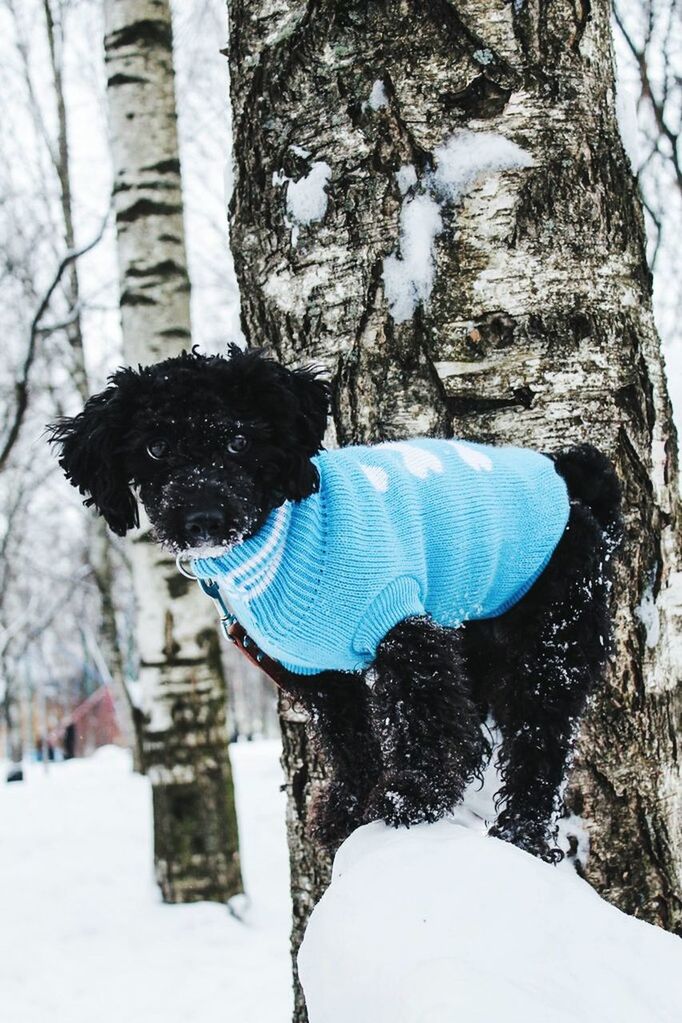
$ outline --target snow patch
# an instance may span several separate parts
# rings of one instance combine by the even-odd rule
[[[292,218],[299,224],[306,225],[312,222],[322,220],[326,212],[328,200],[326,188],[331,176],[331,168],[325,161],[316,161],[312,166],[308,174],[297,181],[289,179],[286,200],[287,209]]]
[[[405,195],[406,192],[418,182],[416,170],[413,164],[402,165],[395,175],[401,195]]]
[[[366,671],[364,675],[364,679],[366,687],[370,689],[374,688],[378,680],[378,674],[374,668],[370,666]]]
[[[384,83],[381,79],[377,79],[374,83],[367,103],[372,110],[377,110],[388,105],[389,101],[385,88]]]
[[[481,49],[477,49],[473,54],[474,59],[480,64],[485,65],[489,65],[494,59],[492,52],[486,48]]]
[[[431,294],[435,272],[434,247],[436,239],[443,230],[441,206],[455,203],[484,176],[533,165],[533,157],[515,143],[495,133],[463,130],[456,133],[434,151],[435,168],[424,176],[420,194],[403,198],[400,216],[399,253],[384,258],[383,275],[386,297],[392,317],[398,324],[410,319],[418,306],[427,304]],[[402,195],[418,184],[417,172],[412,165],[406,165],[396,172],[396,178]]]
[[[434,151],[436,167],[433,177],[435,191],[443,198],[455,202],[483,176],[511,169],[530,167],[534,162],[532,156],[512,141],[496,133],[463,130],[453,135],[445,144]]]
[[[660,618],[656,602],[653,593],[653,587],[651,583],[646,586],[639,604],[634,611],[635,617],[641,622],[645,629],[645,640],[647,648],[653,648],[657,645],[660,635]]]
[[[605,1019],[628,1023],[676,1023],[682,1016],[682,948],[678,937],[626,915],[602,900],[588,884],[569,871],[559,870],[506,843],[446,820],[394,830],[379,822],[361,827],[342,845],[335,859],[331,884],[312,914],[297,960],[311,1023],[345,1023],[353,1019],[384,1023],[407,1021],[486,1023],[499,1018],[509,1023],[570,1023]]]
[[[0,900],[3,916],[0,965],[1,1018],[9,1023],[64,1023],[119,1023],[126,1019],[148,1023],[225,1023],[226,1019],[267,1023],[288,1023],[293,1007],[289,950],[290,910],[285,815],[279,742],[246,742],[231,745],[245,886],[251,897],[247,922],[241,924],[225,906],[206,902],[174,906],[163,904],[153,877],[152,797],[150,779],[132,773],[129,755],[119,749],[105,748],[90,758],[46,765],[26,763],[24,783],[0,786]],[[242,912],[239,901],[228,908]]]
[[[418,305],[427,303],[432,290],[435,271],[433,248],[435,240],[443,228],[439,205],[430,195],[422,194],[404,201],[400,216],[400,254],[385,257],[383,267],[383,277],[386,297],[391,314],[397,323],[405,322],[412,317]]]
[[[297,245],[300,226],[323,220],[327,209],[328,197],[326,189],[332,172],[330,166],[324,161],[315,161],[308,174],[297,180],[288,177],[282,170],[273,172],[272,183],[275,188],[287,184],[286,202],[287,216],[285,220],[286,226],[291,227],[291,239],[293,247]],[[292,145],[288,148],[301,157],[306,158],[310,155],[308,151],[297,145]]]
[[[308,301],[314,289],[327,283],[330,274],[329,267],[325,264],[310,265],[300,273],[294,274],[291,269],[285,268],[270,275],[264,286],[263,291],[266,296],[274,301],[280,310],[286,313],[291,313],[299,317],[303,316],[306,310]]]
[[[565,859],[558,865],[560,869],[573,873],[576,863],[585,868],[589,856],[590,844],[590,836],[583,818],[573,813],[558,820],[558,846],[567,854]]]

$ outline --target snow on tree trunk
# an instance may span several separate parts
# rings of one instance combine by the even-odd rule
[[[627,911],[670,928],[681,924],[680,879],[682,854],[680,769],[674,731],[680,713],[679,638],[682,586],[675,529],[678,514],[676,446],[651,304],[637,189],[621,143],[614,106],[609,2],[492,5],[476,0],[403,0],[390,4],[306,3],[299,0],[230,0],[230,61],[236,169],[231,214],[232,243],[241,292],[243,330],[250,344],[266,344],[289,363],[318,359],[334,374],[334,427],[339,444],[428,433],[550,449],[587,439],[610,453],[624,482],[627,534],[615,589],[617,647],[610,674],[587,719],[567,798],[590,836],[585,873],[602,894]],[[301,922],[325,875],[294,825],[291,830],[295,919]],[[311,766],[298,760],[301,743],[286,739],[285,754],[294,806]]]
[[[156,876],[166,901],[225,900],[241,890],[238,841],[225,712],[225,686],[212,606],[194,584],[179,575],[173,559],[154,544],[147,525],[133,539],[133,571],[138,604],[137,638],[140,657],[140,676],[147,719],[143,725],[145,763],[153,788]],[[131,364],[155,362],[190,346],[189,289],[184,242],[180,169],[177,143],[170,12],[167,4],[156,0],[107,0],[105,46],[121,288],[121,307],[125,356]]]

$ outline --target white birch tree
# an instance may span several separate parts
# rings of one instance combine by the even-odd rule
[[[147,718],[143,726],[145,763],[153,787],[156,870],[164,898],[169,901],[223,900],[241,890],[236,821],[227,741],[225,686],[212,607],[195,585],[178,575],[174,560],[155,546],[145,526],[133,539],[133,570],[138,602],[138,638],[141,680]],[[153,363],[191,346],[188,278],[185,254],[180,166],[176,128],[171,21],[168,3],[151,0],[105,0],[105,49],[120,277],[120,298],[125,358],[132,365]]]

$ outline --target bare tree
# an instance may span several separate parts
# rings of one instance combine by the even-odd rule
[[[144,757],[153,788],[156,872],[165,900],[225,899],[241,890],[237,835],[225,716],[225,685],[212,609],[196,587],[178,574],[173,559],[159,552],[145,526],[133,541],[133,568],[139,608],[138,633],[141,678],[148,717],[144,725]],[[171,19],[167,3],[149,0],[107,0],[105,47],[111,142],[115,173],[114,192],[121,285],[121,309],[125,356],[130,363],[148,363],[174,355],[191,344],[188,278],[185,255],[180,166],[176,128]]]
[[[679,228],[682,217],[682,8],[677,0],[614,0],[614,33],[618,72],[618,97],[621,126],[633,169],[636,174],[644,207],[648,240],[648,260],[654,276],[654,308],[665,351],[670,391],[679,426],[682,409],[682,295],[679,285],[682,275],[682,239]]]
[[[627,531],[614,594],[617,640],[607,687],[594,699],[567,792],[574,847],[591,849],[581,869],[604,896],[629,912],[672,929],[682,924],[680,766],[674,731],[680,712],[679,616],[682,593],[679,557],[676,442],[652,312],[641,212],[634,180],[624,154],[615,117],[609,3],[599,0],[590,5],[517,3],[494,8],[480,0],[348,4],[230,0],[230,56],[236,173],[231,222],[244,332],[249,343],[267,343],[284,361],[323,360],[333,377],[335,437],[340,444],[428,433],[554,449],[569,441],[591,440],[612,455],[624,484]],[[303,838],[307,799],[318,770],[299,723],[282,718],[288,779],[295,950],[309,912],[327,879],[327,865]],[[299,991],[296,1019],[305,1018]]]
[[[116,621],[116,612],[114,596],[114,555],[112,542],[104,521],[98,517],[94,522],[89,518],[89,558],[100,596],[101,620],[98,643],[108,672],[120,728],[133,752],[135,766],[140,770],[144,767],[139,717],[126,683],[123,659]],[[65,245],[69,252],[76,249],[66,103],[63,76],[63,59],[65,47],[65,6],[62,0],[43,0],[43,4],[57,120],[57,144],[50,149],[58,182]],[[66,281],[65,296],[69,310],[64,328],[70,352],[71,377],[81,403],[85,401],[93,389],[87,373],[81,313],[82,303],[77,261],[69,265]]]

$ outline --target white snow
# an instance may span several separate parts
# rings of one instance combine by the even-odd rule
[[[218,904],[162,905],[152,874],[151,798],[148,780],[132,774],[127,754],[117,749],[103,749],[94,758],[53,765],[46,774],[40,765],[28,765],[27,782],[0,786],[0,1018],[8,1023],[94,1023],[198,1023],[222,1023],[226,1020],[290,1023],[292,1008],[289,944],[288,866],[277,742],[232,745],[241,833],[243,866],[250,903],[243,923]]]
[[[386,92],[384,83],[381,79],[377,79],[374,83],[368,100],[368,104],[371,109],[376,111],[377,110],[388,105],[389,100]]]
[[[26,782],[0,787],[0,985],[3,1020],[19,1023],[69,1019],[69,1023],[111,1023],[142,1019],[149,1023],[220,1023],[232,1019],[262,1023],[288,1023],[291,1013],[288,877],[281,778],[276,742],[233,745],[244,874],[250,899],[234,906],[244,923],[216,904],[163,906],[151,873],[151,815],[149,781],[131,773],[128,755],[110,747],[88,760],[50,766],[28,765]],[[336,857],[332,885],[312,917],[299,960],[312,1022],[433,1023],[485,1023],[500,1017],[507,1023],[573,1023],[577,1020],[625,1023],[676,1023],[682,1016],[682,945],[677,938],[627,917],[605,903],[569,870],[555,869],[484,834],[483,817],[492,817],[489,795],[473,786],[464,808],[439,824],[396,830],[377,823],[359,829],[344,844]]]
[[[660,634],[660,618],[653,592],[653,586],[649,583],[643,593],[639,604],[634,610],[635,615],[645,628],[645,640],[647,647],[653,648],[657,645]]]
[[[433,251],[435,239],[443,229],[442,220],[438,203],[430,195],[422,194],[404,201],[401,209],[400,220],[400,254],[386,256],[383,266],[383,276],[385,293],[391,314],[398,324],[411,318],[418,305],[427,303],[432,290],[435,270]]]
[[[291,228],[291,240],[293,247],[297,246],[300,226],[320,221],[324,218],[328,205],[327,187],[331,174],[331,167],[324,161],[315,161],[307,174],[295,181],[280,170],[272,173],[272,183],[274,187],[287,186],[286,199],[287,216],[284,223]],[[298,145],[293,144],[288,148],[301,158],[309,158],[309,151]]]
[[[416,184],[418,180],[416,170],[413,164],[407,164],[402,166],[395,173],[396,180],[398,184],[401,195],[405,195],[408,190]]]
[[[312,222],[322,220],[326,212],[328,200],[326,188],[331,176],[331,168],[325,161],[316,161],[312,165],[308,174],[297,181],[289,180],[287,190],[286,203],[288,212],[295,222],[302,225],[307,225]]]
[[[332,884],[313,913],[298,960],[311,1023],[348,1023],[348,1019],[376,1023],[486,1023],[501,1018],[507,1023],[594,1023],[678,1023],[682,1016],[682,944],[679,938],[618,912],[575,875],[548,865],[503,842],[476,834],[453,819],[396,831],[377,823],[360,828],[343,844],[335,860]]]
[[[494,58],[493,53],[488,48],[484,48],[474,51],[473,56],[477,62],[483,65],[491,64]]]
[[[483,177],[506,170],[532,166],[533,158],[517,144],[495,133],[463,130],[457,132],[434,151],[435,169],[424,176],[420,194],[403,198],[400,216],[399,253],[384,258],[383,275],[386,297],[392,317],[398,324],[412,317],[418,306],[427,304],[432,290],[435,272],[434,242],[443,229],[441,210],[442,205],[456,203]],[[413,165],[406,165],[396,172],[396,178],[402,195],[419,182]]]
[[[435,149],[434,154],[436,167],[433,176],[434,189],[439,196],[455,202],[482,177],[509,169],[533,166],[533,157],[512,141],[496,133],[461,130],[452,135],[445,144]]]
[[[269,276],[263,287],[263,293],[275,303],[283,312],[292,313],[300,317],[305,314],[310,297],[314,289],[326,284],[330,275],[330,267],[328,263],[316,262],[311,262],[299,272],[294,273],[290,267],[283,267]],[[292,241],[295,245],[297,235],[292,232]]]

